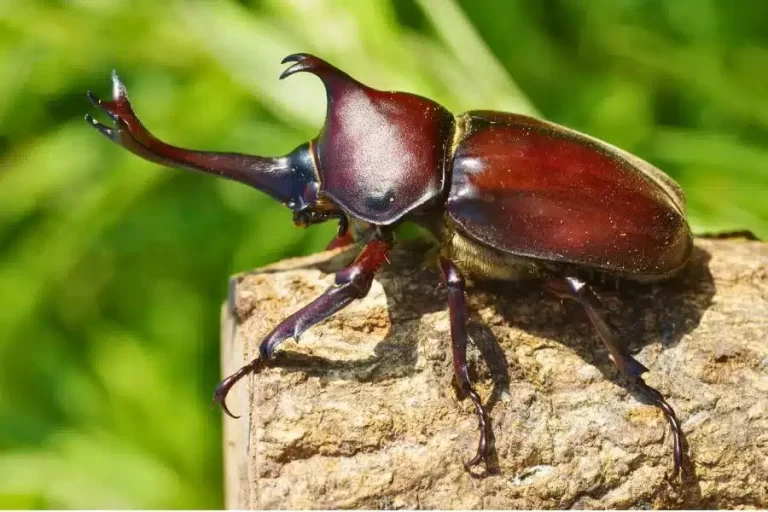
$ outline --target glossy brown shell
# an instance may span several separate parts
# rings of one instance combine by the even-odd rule
[[[684,211],[684,199],[680,188],[666,175],[646,162],[606,143],[556,124],[519,115],[491,112],[469,112],[461,118],[462,135],[454,153],[452,183],[446,208],[449,219],[468,238],[508,254],[595,268],[638,277],[659,278],[673,273],[685,263],[691,253],[692,242]]]
[[[320,178],[320,190],[354,217],[379,225],[391,224],[425,203],[441,195],[445,186],[446,162],[454,121],[452,114],[434,101],[408,93],[379,91],[366,86],[319,58],[304,53],[285,59],[297,62],[283,73],[283,77],[302,71],[311,72],[322,80],[327,92],[328,104],[325,126],[313,145]]]

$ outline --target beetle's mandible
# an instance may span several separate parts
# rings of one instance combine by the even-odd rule
[[[673,431],[674,476],[678,475],[683,455],[683,434],[674,412],[659,392],[646,384],[641,375],[648,370],[631,355],[612,330],[588,276],[598,275],[650,282],[669,278],[684,267],[692,251],[692,239],[685,215],[683,192],[672,179],[643,160],[601,141],[559,125],[520,115],[489,111],[473,111],[455,116],[434,101],[408,93],[379,91],[364,85],[320,58],[306,54],[293,54],[282,61],[291,64],[280,77],[308,71],[321,79],[327,92],[327,117],[320,135],[284,156],[272,158],[231,153],[193,151],[165,144],[148,132],[133,112],[124,86],[113,72],[113,100],[101,101],[89,92],[89,99],[115,122],[111,128],[86,115],[86,120],[109,139],[141,157],[163,165],[204,172],[243,182],[270,195],[293,211],[295,225],[305,226],[333,219],[339,222],[338,244],[352,239],[364,247],[353,263],[335,275],[335,284],[318,298],[280,323],[260,344],[259,357],[220,383],[214,398],[230,416],[224,399],[233,385],[244,376],[274,363],[273,353],[283,340],[298,335],[369,292],[374,275],[386,260],[393,243],[393,229],[403,220],[413,221],[430,231],[440,243],[439,271],[447,288],[455,378],[459,388],[474,404],[479,421],[479,441],[476,455],[465,464],[469,467],[488,460],[488,419],[481,400],[473,388],[467,368],[465,277],[508,280],[535,279],[556,296],[578,302],[583,307],[620,372],[665,415]]]

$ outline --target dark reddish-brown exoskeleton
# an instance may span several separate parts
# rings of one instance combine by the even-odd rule
[[[685,265],[693,248],[681,190],[669,177],[644,161],[606,143],[558,125],[520,115],[478,110],[455,116],[432,100],[402,92],[384,92],[365,86],[323,60],[307,54],[295,54],[283,61],[293,63],[280,78],[304,71],[318,76],[326,87],[328,102],[326,122],[318,137],[281,157],[271,158],[238,154],[193,151],[167,145],[150,134],[134,114],[122,82],[113,74],[113,100],[103,102],[90,95],[90,100],[112,118],[115,127],[108,127],[87,116],[87,121],[110,139],[145,159],[161,164],[214,174],[254,186],[292,209],[295,223],[301,226],[337,219],[340,240],[352,238],[364,247],[352,265],[337,273],[334,285],[314,301],[285,319],[260,344],[260,357],[222,381],[214,396],[228,414],[224,397],[240,378],[273,363],[274,351],[283,340],[296,336],[369,292],[374,275],[386,260],[393,242],[393,228],[407,219],[426,227],[440,242],[440,271],[448,292],[455,377],[459,387],[473,402],[481,425],[477,454],[465,464],[472,467],[488,457],[488,421],[480,398],[473,388],[467,370],[467,311],[464,276],[507,280],[536,279],[557,296],[577,301],[585,310],[621,373],[645,396],[662,410],[674,433],[674,476],[679,472],[683,451],[682,431],[674,412],[658,391],[646,385],[641,375],[648,370],[632,357],[610,328],[597,296],[585,276],[601,275],[648,282],[669,278]]]

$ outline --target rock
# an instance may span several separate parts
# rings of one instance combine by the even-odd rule
[[[653,286],[607,282],[602,296],[622,337],[649,371],[646,381],[661,391],[676,410],[688,439],[691,475],[672,483],[665,478],[672,468],[672,438],[662,414],[629,391],[577,303],[562,303],[530,283],[486,283],[469,287],[471,323],[470,371],[491,417],[498,474],[475,479],[461,464],[474,454],[478,431],[470,401],[459,400],[453,386],[446,294],[435,271],[424,269],[424,250],[396,251],[367,296],[305,333],[298,344],[290,339],[281,346],[280,365],[240,381],[227,401],[240,420],[224,417],[227,505],[231,508],[469,508],[768,508],[768,245],[753,241],[699,239],[690,265],[674,280]],[[337,251],[287,261],[236,277],[235,305],[224,308],[223,373],[229,375],[256,355],[258,343],[279,321],[314,298],[333,282],[333,272],[351,260],[355,250]]]

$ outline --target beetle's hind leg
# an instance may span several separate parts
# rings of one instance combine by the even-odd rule
[[[679,422],[673,409],[666,401],[660,392],[646,384],[641,375],[649,370],[633,357],[628,350],[614,335],[614,330],[609,323],[605,310],[593,289],[584,281],[571,277],[545,282],[545,288],[562,298],[575,300],[581,304],[598,334],[613,358],[614,363],[622,374],[628,379],[635,388],[639,392],[663,412],[672,429],[674,442],[674,465],[672,478],[677,477],[682,465],[684,436]]]
[[[463,277],[454,263],[442,257],[440,261],[442,278],[448,289],[448,297],[454,371],[456,383],[461,392],[470,398],[475,408],[478,417],[480,435],[476,455],[464,464],[468,469],[484,461],[488,469],[489,448],[488,441],[489,421],[479,396],[473,387],[469,376],[466,356],[468,337],[466,326],[468,318],[468,313],[465,296],[465,287]]]
[[[310,303],[278,324],[273,330],[259,345],[259,356],[236,372],[221,381],[214,394],[214,404],[218,403],[227,414],[236,418],[228,409],[225,400],[232,387],[241,379],[251,373],[256,373],[272,363],[274,351],[282,341],[291,337],[298,338],[305,330],[336,313],[354,300],[365,296],[370,289],[375,274],[387,259],[391,246],[391,239],[383,233],[381,238],[375,239],[368,243],[353,263],[335,275],[335,284]]]

